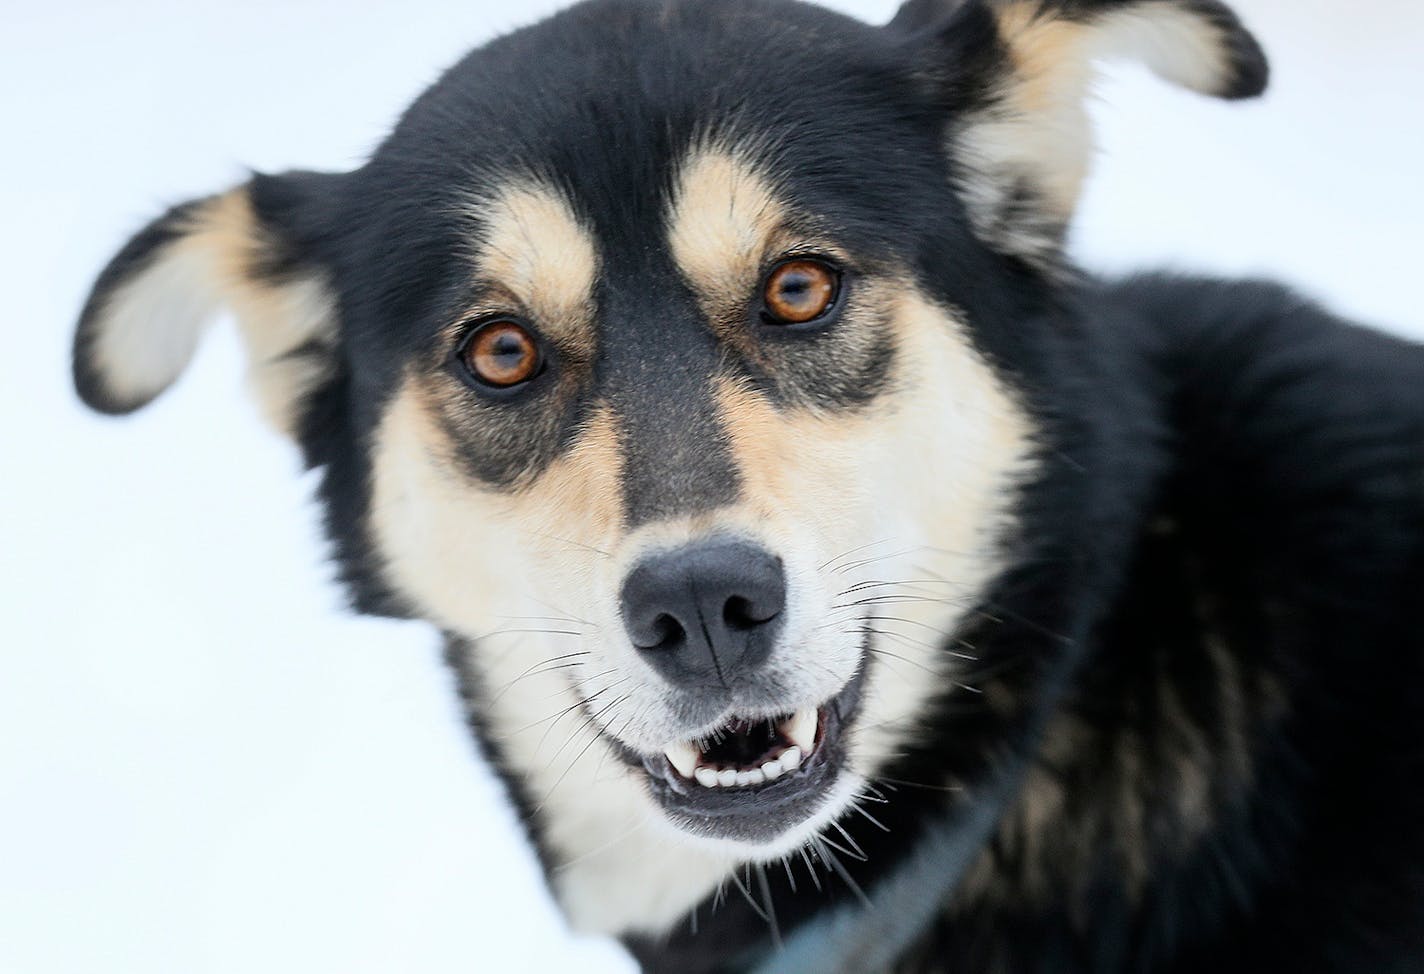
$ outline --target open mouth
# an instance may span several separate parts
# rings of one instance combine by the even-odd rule
[[[814,753],[825,725],[824,708],[807,708],[786,716],[758,721],[734,718],[715,729],[707,740],[699,742],[676,742],[668,745],[664,752],[669,764],[686,781],[694,781],[706,788],[737,788],[760,787],[798,769]]]
[[[661,754],[638,758],[653,795],[671,819],[686,830],[709,837],[765,844],[810,818],[823,807],[844,765],[843,732],[853,717],[859,699],[864,667],[837,696],[821,705],[772,716],[731,716],[697,739],[668,743]]]

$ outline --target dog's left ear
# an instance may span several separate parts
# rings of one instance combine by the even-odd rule
[[[1092,159],[1093,141],[1086,106],[1096,62],[1113,59],[1137,59],[1165,80],[1202,94],[1225,99],[1251,98],[1265,91],[1269,68],[1260,46],[1232,11],[1216,0],[908,0],[887,29],[903,34],[944,96],[952,118],[948,142],[957,182],[979,235],[994,248],[1038,264],[1055,263]]]
[[[311,400],[329,381],[337,369],[338,323],[336,302],[323,252],[337,222],[334,215],[343,175],[294,171],[280,175],[254,175],[250,181],[226,192],[175,206],[135,235],[99,275],[81,315],[74,343],[74,381],[81,398],[96,411],[125,414],[141,408],[169,387],[189,364],[208,322],[224,306],[235,313],[247,351],[251,386],[268,420],[279,430],[296,438]]]

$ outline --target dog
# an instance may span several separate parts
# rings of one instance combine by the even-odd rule
[[[1168,81],[1219,99],[1253,98],[1267,86],[1266,57],[1236,16],[1217,0],[911,0],[882,28],[790,0],[590,0],[474,51],[421,96],[364,165],[349,173],[256,174],[237,188],[171,208],[135,236],[100,274],[76,330],[73,377],[84,402],[106,414],[136,411],[177,380],[218,307],[236,312],[263,413],[322,471],[319,491],[340,575],[358,612],[427,620],[440,630],[482,754],[499,772],[571,925],[620,938],[647,971],[1403,972],[1424,970],[1424,648],[1414,600],[1424,591],[1424,351],[1337,318],[1274,283],[1150,275],[1097,280],[1070,265],[1063,242],[1092,154],[1085,100],[1096,60],[1135,57]]]

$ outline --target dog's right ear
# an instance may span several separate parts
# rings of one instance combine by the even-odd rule
[[[251,383],[269,421],[282,432],[296,436],[305,404],[335,372],[338,331],[336,301],[321,254],[332,231],[341,175],[302,173],[259,175],[229,192],[175,206],[135,235],[100,274],[82,312],[74,342],[73,377],[80,397],[96,411],[121,415],[145,406],[173,383],[190,361],[206,326],[221,307],[230,308],[237,317],[247,351]]]

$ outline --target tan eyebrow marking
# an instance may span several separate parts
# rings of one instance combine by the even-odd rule
[[[483,282],[505,292],[525,307],[537,319],[532,323],[551,338],[586,346],[592,343],[593,296],[600,264],[593,236],[562,192],[540,182],[523,180],[508,184],[475,204],[483,229],[477,244],[477,273]]]
[[[683,162],[667,216],[669,242],[674,258],[689,282],[706,296],[722,297],[748,293],[757,281],[768,250],[775,236],[784,229],[788,213],[769,182],[743,157],[723,146],[696,146]]]

